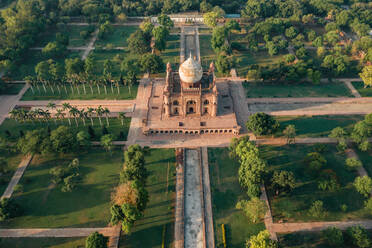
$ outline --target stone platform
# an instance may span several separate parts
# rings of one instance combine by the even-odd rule
[[[152,86],[151,94],[148,99],[147,118],[142,119],[142,130],[145,135],[168,134],[239,134],[241,128],[237,122],[234,110],[233,101],[230,92],[229,83],[225,80],[217,80],[216,84],[219,92],[218,101],[218,112],[217,116],[213,117],[211,115],[207,114],[200,116],[187,115],[187,117],[177,116],[166,117],[164,113],[164,109],[162,108],[163,96],[162,92],[165,85],[165,80],[159,79],[153,81]]]

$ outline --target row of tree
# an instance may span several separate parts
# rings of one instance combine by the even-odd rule
[[[115,225],[121,223],[123,231],[127,234],[129,233],[136,220],[137,220],[142,216],[148,201],[148,193],[145,187],[148,174],[145,165],[145,161],[144,157],[147,149],[142,148],[138,145],[131,145],[124,153],[124,164],[121,172],[120,173],[120,183],[112,195],[113,204],[111,208],[111,223]]]

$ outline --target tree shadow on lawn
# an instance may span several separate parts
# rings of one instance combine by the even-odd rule
[[[163,224],[160,225],[156,225],[146,228],[140,230],[136,230],[132,231],[133,232],[128,235],[122,236],[120,244],[120,247],[133,248],[137,248],[139,247],[144,248],[157,247],[161,247],[162,243],[162,238]],[[166,223],[167,227],[168,227],[170,223],[168,223],[170,222]],[[167,243],[165,247],[169,247]]]
[[[173,200],[168,200],[160,202],[153,204],[148,204],[147,206],[147,210],[151,212],[151,210],[149,209],[154,208],[165,206],[167,206],[165,205],[171,206],[171,205],[173,202]]]

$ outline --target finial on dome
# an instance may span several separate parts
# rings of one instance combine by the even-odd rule
[[[192,52],[190,51],[189,59],[190,58],[192,58]]]

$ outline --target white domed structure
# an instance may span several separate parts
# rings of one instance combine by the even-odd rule
[[[179,75],[182,82],[187,83],[194,83],[198,82],[202,79],[203,73],[202,67],[201,67],[200,63],[193,59],[190,53],[190,57],[180,65],[179,70]]]

